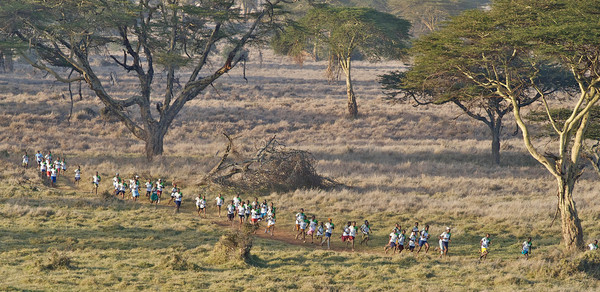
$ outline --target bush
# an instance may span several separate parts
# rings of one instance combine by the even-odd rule
[[[44,264],[40,260],[37,264],[38,267],[42,270],[50,270],[65,269],[69,269],[73,268],[71,258],[65,254],[63,253],[59,254],[57,251],[53,251],[51,255],[48,259],[48,262]]]
[[[215,245],[210,256],[209,261],[214,264],[224,264],[243,265],[249,262],[251,255],[251,249],[253,244],[253,240],[251,235],[259,227],[245,222],[241,230],[229,232],[228,234],[223,235]]]
[[[181,271],[188,270],[198,270],[199,266],[193,263],[190,263],[187,258],[183,256],[185,250],[182,246],[177,248],[172,248],[171,252],[167,257],[162,260],[162,265],[173,270]]]

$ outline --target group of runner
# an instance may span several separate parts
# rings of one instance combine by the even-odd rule
[[[229,222],[233,225],[235,217],[238,217],[240,226],[244,223],[257,224],[262,221],[266,222],[264,233],[269,233],[274,236],[276,213],[273,203],[267,204],[266,199],[261,203],[256,196],[253,201],[243,201],[238,193],[225,208]],[[424,249],[425,254],[430,250],[429,239],[429,224],[419,231],[419,223],[415,222],[407,239],[405,230],[397,222],[390,233],[388,242],[383,249],[386,254],[390,251],[401,253],[406,249],[412,253],[416,250],[416,257]],[[319,222],[314,214],[309,218],[301,208],[295,217],[295,239],[306,243],[306,237],[310,236],[311,244],[315,243],[315,238],[320,246],[327,244],[327,248],[331,249],[331,239],[335,226],[331,217],[325,222]],[[54,160],[50,150],[44,155],[38,150],[34,157],[40,170],[41,177],[47,179],[52,187],[56,185],[57,178],[61,173],[65,173],[67,169],[65,158],[58,157]],[[368,245],[372,229],[367,219],[358,229],[356,221],[348,221],[342,229],[341,241],[354,252],[355,246],[355,241],[358,231],[363,235],[360,244]],[[140,196],[140,177],[136,175],[127,182],[117,172],[113,180],[114,196],[120,196],[124,200],[126,191],[130,192],[132,201],[137,201]],[[166,184],[160,178],[154,182],[150,180],[145,181],[146,197],[152,204],[159,204]],[[449,244],[451,240],[451,227],[446,227],[445,231],[438,236],[440,257],[448,256]],[[174,182],[168,204],[175,202],[175,212],[179,212],[184,195]],[[491,243],[490,234],[486,234],[480,241],[481,251],[479,260],[486,260]],[[195,198],[198,217],[206,214],[206,196],[200,194]],[[527,260],[531,253],[532,247],[532,240],[530,236],[522,243],[521,253]],[[92,192],[97,193],[101,178],[97,171],[92,178]],[[224,198],[220,193],[215,199],[218,216],[221,217],[221,209],[225,202]],[[22,158],[22,167],[29,168],[29,157],[26,151]],[[77,185],[81,178],[81,170],[79,166],[75,170],[74,180]],[[598,250],[598,239],[586,246],[590,250]]]
[[[65,158],[56,157],[55,160],[50,150],[45,155],[38,151],[35,155],[35,159],[40,171],[41,178],[47,180],[53,188],[55,185],[58,177],[61,173],[65,173],[67,169]],[[29,167],[29,154],[25,151],[22,157],[22,165],[25,169]]]
[[[335,226],[332,218],[328,218],[327,222],[319,221],[317,220],[315,215],[308,217],[302,207],[295,216],[295,225],[294,230],[296,233],[295,240],[301,240],[306,244],[306,237],[310,235],[311,244],[315,244],[314,240],[316,239],[318,244],[322,246],[326,243],[328,249],[331,249],[331,239]],[[359,243],[367,245],[372,231],[368,220],[364,220],[364,222],[358,229],[356,221],[348,221],[342,229],[341,241],[345,243],[346,248],[351,247],[353,252],[355,249],[355,240],[358,232],[362,232],[362,239]]]
[[[261,203],[256,196],[253,201],[247,200],[242,200],[240,194],[236,194],[225,208],[227,213],[227,218],[232,226],[235,222],[234,218],[238,217],[240,226],[246,222],[257,226],[260,222],[265,221],[266,225],[264,233],[270,233],[271,236],[274,236],[276,217],[276,209],[274,206],[273,202],[269,203],[265,200]],[[205,196],[200,197],[200,195],[196,199],[196,203],[199,216],[201,211],[205,214],[205,205],[206,203]],[[217,208],[218,216],[221,217],[221,209],[225,202],[224,198],[220,193],[215,199]]]

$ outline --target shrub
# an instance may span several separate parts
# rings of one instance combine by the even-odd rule
[[[43,263],[40,261],[37,262],[37,266],[42,270],[50,270],[65,269],[69,269],[73,268],[71,258],[65,254],[64,253],[60,253],[60,255],[57,251],[53,251],[48,259],[47,263]]]
[[[185,253],[185,248],[182,247],[172,248],[172,249],[169,255],[162,260],[162,265],[173,270],[181,271],[188,270],[198,270],[199,266],[194,263],[190,263],[187,258],[182,255]]]
[[[245,222],[241,230],[233,231],[223,235],[215,245],[210,256],[209,261],[214,264],[226,264],[243,265],[249,262],[251,255],[251,250],[253,243],[253,239],[251,235],[259,227]]]

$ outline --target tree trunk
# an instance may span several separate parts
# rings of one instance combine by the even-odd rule
[[[355,95],[353,89],[351,75],[351,62],[350,57],[347,57],[345,61],[345,62],[342,63],[342,69],[344,70],[346,77],[347,94],[348,108],[348,112],[350,116],[350,117],[355,118],[358,116],[358,108]]]
[[[496,119],[495,123],[490,126],[490,128],[492,135],[491,151],[493,163],[496,165],[500,165],[500,161],[501,131],[501,117],[497,119]]]
[[[561,217],[563,238],[566,248],[571,250],[584,248],[583,233],[581,223],[579,219],[578,214],[572,194],[575,183],[575,178],[570,178],[566,179],[560,178],[558,180],[559,191],[558,198],[558,205]]]
[[[155,156],[163,154],[163,142],[166,131],[163,131],[158,128],[154,129],[148,131],[147,137],[145,141],[146,144],[145,148],[147,159],[148,161],[152,161]]]

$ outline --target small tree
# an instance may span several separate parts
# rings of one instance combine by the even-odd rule
[[[351,77],[352,59],[355,55],[359,54],[371,60],[376,60],[402,57],[408,42],[410,25],[407,21],[386,13],[380,12],[370,8],[333,7],[325,5],[315,5],[304,17],[288,26],[277,34],[273,42],[273,47],[277,53],[291,55],[301,62],[308,51],[314,46],[323,46],[330,54],[330,72],[336,68],[341,68],[345,75],[347,96],[348,112],[351,117],[358,117],[358,108]]]
[[[275,9],[283,0],[268,1],[254,14],[241,15],[234,1],[226,0],[195,1],[191,0],[105,0],[101,1],[83,0],[54,0],[48,1],[26,0],[2,0],[0,4],[0,38],[8,39],[13,49],[34,67],[49,73],[59,81],[66,83],[82,81],[88,85],[108,110],[118,117],[134,136],[146,143],[145,149],[148,160],[163,153],[163,139],[172,123],[186,103],[195,98],[207,87],[245,58],[244,47],[250,43],[258,40],[273,23]],[[125,98],[110,94],[98,73],[99,66],[94,66],[90,58],[100,52],[107,52],[110,45],[119,49],[113,49],[105,59],[119,65],[126,73],[135,75],[139,81],[138,94]],[[214,70],[207,70],[205,66],[209,57],[217,52],[219,47],[227,48],[226,57]],[[159,85],[155,81],[155,70],[160,68],[166,72],[166,80]],[[162,90],[161,99],[154,93]],[[179,79],[187,78],[179,87]],[[131,112],[132,107],[139,111]]]

